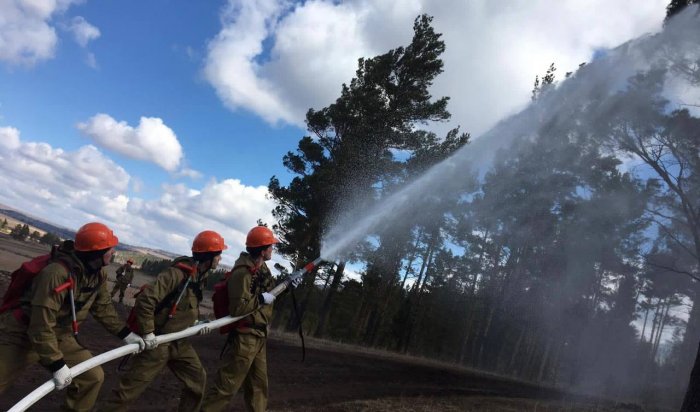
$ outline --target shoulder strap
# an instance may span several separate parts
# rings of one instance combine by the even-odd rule
[[[196,275],[197,270],[197,266],[190,266],[182,262],[178,262],[172,266],[181,270],[187,275],[193,277]]]
[[[256,276],[258,271],[258,269],[253,266],[252,266],[245,264],[240,264],[242,265],[237,265],[233,267],[229,273],[233,273],[236,269],[244,267],[247,268],[250,273],[254,276]]]
[[[163,309],[171,305],[174,301],[179,295],[187,280],[189,276],[192,276],[192,270],[196,273],[196,269],[181,262],[176,263],[172,266],[179,269],[183,272],[183,278],[175,289],[170,292],[156,305],[155,312],[157,314]]]

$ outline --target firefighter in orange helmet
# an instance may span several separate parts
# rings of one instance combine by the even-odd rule
[[[111,398],[100,411],[125,411],[142,393],[166,365],[184,385],[180,397],[179,411],[198,411],[205,393],[206,373],[196,352],[188,340],[184,339],[158,345],[156,335],[178,332],[196,324],[199,318],[199,304],[202,299],[203,284],[209,271],[217,269],[223,250],[227,249],[223,237],[213,231],[203,231],[196,236],[192,245],[192,257],[178,257],[170,267],[161,272],[153,283],[147,286],[136,297],[134,309],[136,316],[137,333],[145,340],[147,350],[133,357],[131,368],[120,377],[120,381]],[[200,334],[210,333],[206,327],[201,330]]]
[[[228,410],[229,403],[242,385],[247,410],[261,412],[267,410],[268,386],[266,356],[266,341],[273,310],[272,304],[276,296],[268,292],[275,286],[271,273],[265,262],[271,259],[274,244],[279,243],[270,229],[264,226],[258,226],[249,231],[246,241],[246,251],[240,254],[227,281],[230,315],[235,317],[251,313],[230,333],[228,350],[224,355],[224,363],[218,371],[213,384],[209,389],[201,410],[204,412]]]
[[[57,389],[68,388],[61,410],[80,411],[92,410],[104,379],[103,368],[97,367],[73,378],[69,368],[92,357],[91,353],[76,341],[79,324],[90,314],[110,332],[130,343],[138,343],[141,349],[145,349],[145,342],[137,335],[129,331],[115,311],[106,283],[107,275],[104,269],[109,263],[119,240],[106,225],[99,223],[89,223],[78,229],[74,241],[68,240],[53,249],[47,265],[29,280],[18,302],[0,315],[0,394],[4,391],[26,366],[38,362],[51,372]],[[21,272],[21,268],[12,282],[18,281]],[[76,316],[71,315],[74,307]]]

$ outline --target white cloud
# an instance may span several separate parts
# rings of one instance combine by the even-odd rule
[[[49,59],[54,56],[55,48],[58,40],[54,26],[50,24],[53,17],[63,12],[73,4],[79,3],[81,0],[0,0],[0,60],[15,65],[26,65],[30,66],[40,61]]]
[[[453,121],[472,133],[480,134],[502,117],[514,112],[528,102],[534,76],[543,73],[552,61],[557,63],[559,78],[590,58],[597,48],[611,47],[637,36],[660,28],[668,0],[652,0],[630,8],[628,1],[574,0],[555,2],[540,0],[505,5],[485,0],[465,2],[460,0],[417,0],[398,2],[391,0],[351,0],[343,2],[328,0],[312,0],[294,5],[287,2],[270,0],[255,2],[230,0],[222,15],[222,29],[210,43],[204,71],[205,76],[228,108],[250,110],[270,123],[284,122],[303,126],[304,114],[309,107],[320,108],[329,104],[339,95],[341,83],[350,81],[356,69],[357,57],[370,57],[409,43],[412,35],[412,21],[420,13],[433,14],[436,31],[443,33],[447,48],[443,56],[445,71],[437,80],[432,91],[434,96],[450,95]],[[265,50],[263,44],[272,44],[271,50]]]
[[[149,227],[148,233],[141,233],[143,244],[163,246],[163,233],[168,232],[179,236],[169,238],[169,249],[185,254],[194,235],[200,231],[208,229],[215,230],[223,235],[233,254],[243,249],[247,232],[260,219],[269,223],[273,223],[271,212],[274,206],[272,201],[266,197],[268,192],[265,186],[253,187],[242,184],[239,180],[229,179],[220,182],[212,181],[200,190],[195,190],[183,185],[165,185],[161,196],[156,200],[149,201],[139,200],[130,203],[128,211],[130,216],[138,216],[148,222],[145,227]],[[165,230],[153,230],[149,228],[168,228]]]
[[[202,173],[196,170],[189,168],[183,168],[174,174],[177,177],[185,177],[193,179],[199,179],[203,176]]]
[[[66,29],[72,33],[76,42],[82,47],[86,47],[89,41],[99,38],[101,34],[99,29],[88,22],[81,16],[75,16],[67,26]]]
[[[78,124],[77,128],[101,146],[132,158],[152,162],[166,170],[172,172],[176,171],[183,156],[182,148],[174,132],[160,118],[148,117],[141,117],[139,125],[135,128],[123,121],[119,122],[107,114],[100,113],[94,116],[87,121]]]
[[[98,65],[94,53],[88,52],[85,57],[85,62],[90,68],[97,69]]]
[[[79,226],[78,222],[86,220],[88,215],[104,217],[104,210],[96,208],[95,199],[117,199],[128,187],[130,177],[125,170],[106,157],[95,147],[91,145],[84,146],[75,151],[65,151],[59,148],[55,148],[45,143],[31,142],[24,142],[19,139],[19,130],[3,126],[0,130],[0,138],[2,142],[12,144],[0,144],[0,185],[3,189],[0,195],[3,203],[43,216],[58,223],[76,222],[75,227]],[[85,205],[86,209],[77,206]]]
[[[42,218],[50,222],[74,229],[91,220],[101,221],[112,227],[123,242],[187,254],[194,236],[202,230],[215,230],[222,234],[230,248],[223,259],[230,265],[244,246],[246,233],[260,219],[270,224],[274,223],[271,213],[273,202],[267,196],[267,188],[246,186],[238,180],[210,181],[202,189],[194,189],[182,184],[163,186],[161,191],[153,200],[128,196],[129,185],[139,186],[143,184],[140,179],[131,177],[124,169],[102,154],[96,147],[89,145],[70,152],[39,142],[25,142],[19,139],[19,130],[9,127],[0,127],[0,177],[0,202]]]
[[[19,132],[16,128],[8,127],[0,127],[0,147],[4,147],[5,149],[14,150],[20,147],[20,141]]]
[[[276,94],[274,83],[258,74],[260,67],[254,59],[263,51],[262,43],[272,32],[278,15],[286,8],[274,0],[252,1],[230,2],[222,13],[223,29],[209,45],[207,62],[204,70],[206,78],[213,84],[224,103],[233,109],[242,106],[254,111],[270,122],[274,122],[279,119],[289,120],[293,119],[293,113]]]

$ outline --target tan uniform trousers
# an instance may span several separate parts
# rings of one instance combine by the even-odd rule
[[[142,352],[133,357],[131,361],[131,367],[121,376],[118,389],[113,390],[113,397],[99,411],[124,411],[146,390],[148,385],[154,380],[166,365],[185,386],[180,395],[179,411],[188,412],[199,410],[204,394],[206,382],[206,373],[195,350],[187,340],[180,340],[160,345],[152,350]]]
[[[113,298],[119,291],[119,301],[122,302],[125,294],[125,292],[128,286],[125,284],[116,281],[111,292],[111,297]]]
[[[203,412],[226,411],[232,398],[236,394],[241,386],[243,387],[245,406],[248,411],[263,412],[267,409],[268,391],[267,367],[266,358],[266,338],[256,336],[249,334],[235,334],[230,346],[225,355],[223,366],[217,372],[213,386],[208,391],[201,410]]]
[[[90,411],[94,406],[104,379],[103,369],[99,366],[73,378],[72,383],[65,389],[66,395],[61,411]],[[22,370],[32,364],[38,362],[39,358],[36,352],[32,350],[28,339],[25,344],[8,342],[5,338],[0,344],[0,395],[8,388]],[[59,335],[58,340],[58,346],[62,353],[64,361],[70,368],[93,357],[91,353],[79,344],[72,335]],[[13,332],[11,324],[12,320],[2,319],[0,323],[0,333],[4,334]],[[46,380],[51,379],[51,374],[47,371]],[[7,313],[2,316],[10,315]]]

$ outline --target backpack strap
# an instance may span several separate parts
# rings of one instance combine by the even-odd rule
[[[77,320],[76,312],[75,295],[75,290],[76,282],[71,270],[70,270],[62,260],[58,259],[57,261],[62,263],[62,264],[67,271],[68,276],[68,280],[54,289],[55,293],[60,293],[67,289],[69,294],[71,308],[72,322],[72,328],[74,336],[77,336],[79,332],[79,326]]]
[[[165,299],[160,303],[165,303],[168,299],[172,300],[174,296],[176,299],[172,305],[170,311],[168,318],[174,317],[177,307],[190,283],[195,277],[197,273],[197,265],[193,266],[190,266],[182,262],[179,262],[173,265],[173,267],[180,269],[183,273],[185,275],[183,280],[178,287],[167,295]]]
[[[173,267],[175,267],[183,271],[185,274],[190,276],[194,278],[197,273],[197,265],[193,266],[190,266],[182,262],[178,262],[173,265]]]

